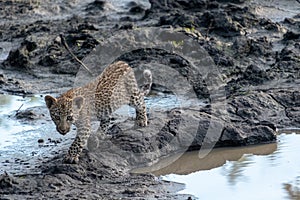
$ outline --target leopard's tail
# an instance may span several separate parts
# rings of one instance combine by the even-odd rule
[[[141,91],[144,95],[145,96],[150,92],[152,84],[152,74],[150,70],[146,69],[146,71],[145,69],[143,73],[144,79],[144,83],[141,88]]]

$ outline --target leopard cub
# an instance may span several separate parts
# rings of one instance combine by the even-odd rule
[[[143,97],[149,93],[152,83],[152,76],[151,71],[147,70],[144,71],[144,75],[145,83],[141,89],[138,88],[137,82],[132,68],[126,63],[121,60],[110,65],[97,77],[89,83],[81,87],[71,89],[57,98],[55,98],[49,95],[45,96],[45,101],[50,113],[52,119],[56,126],[56,130],[63,135],[67,134],[70,130],[71,125],[74,124],[77,128],[77,134],[74,141],[71,145],[65,158],[65,163],[78,163],[80,155],[91,133],[91,118],[93,114],[100,122],[97,134],[105,134],[108,128],[110,121],[110,116],[112,113],[123,105],[128,105],[134,107],[136,111],[136,120],[135,122],[137,126],[147,126],[146,106]]]

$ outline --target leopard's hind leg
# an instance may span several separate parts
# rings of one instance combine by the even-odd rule
[[[111,119],[110,121],[110,116],[102,116],[101,118],[100,116],[99,122],[100,120],[100,124],[98,128],[97,133],[98,137],[102,139],[106,138],[106,136],[110,123]]]
[[[131,96],[130,103],[129,105],[135,108],[136,112],[136,120],[135,124],[138,126],[142,126],[143,127],[148,125],[148,121],[147,117],[146,106],[144,100],[144,96],[139,92],[140,93],[135,93],[135,94]]]
[[[136,112],[136,120],[135,124],[138,126],[143,126],[141,127],[147,126],[148,123],[147,118],[146,106],[144,100],[144,96],[143,94],[138,87],[136,79],[132,70],[127,75],[125,81],[125,83],[128,95],[129,95],[129,105],[135,108]]]

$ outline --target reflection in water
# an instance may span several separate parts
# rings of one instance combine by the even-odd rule
[[[207,170],[215,168],[224,165],[228,161],[238,161],[232,166],[229,167],[232,169],[225,169],[232,172],[232,174],[236,174],[241,167],[246,163],[243,156],[244,154],[267,155],[273,153],[277,147],[277,143],[271,143],[273,144],[268,144],[256,146],[243,147],[231,148],[218,148],[211,151],[208,155],[203,158],[199,158],[199,152],[197,151],[188,152],[183,154],[179,154],[169,157],[150,167],[140,168],[131,171],[135,173],[150,172],[156,175],[164,175],[173,173],[176,174],[184,175],[201,170]]]
[[[287,183],[283,184],[283,187],[286,191],[288,200],[289,199],[298,199],[296,200],[300,199],[300,190],[299,185],[300,187],[299,180],[297,184],[298,185],[293,185],[289,183]]]
[[[163,175],[163,179],[187,184],[185,189],[179,193],[191,194],[201,199],[229,199],[233,200],[248,199],[270,199],[274,200],[291,199],[300,199],[300,161],[299,157],[300,145],[300,135],[294,129],[288,133],[279,133],[277,143],[273,144],[245,147],[247,148],[226,148],[216,149],[202,159],[198,158],[198,152],[190,152],[165,159],[151,167],[136,169],[132,172],[151,172],[157,175]]]
[[[222,167],[224,171],[223,172],[222,174],[226,176],[227,174],[228,178],[229,185],[233,185],[237,184],[240,180],[244,180],[248,179],[244,176],[244,173],[245,169],[253,163],[251,156],[246,155],[244,156],[243,156],[238,160],[235,162],[231,162],[226,165],[225,165]]]

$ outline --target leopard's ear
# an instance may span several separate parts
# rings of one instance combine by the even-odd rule
[[[53,104],[57,101],[57,99],[49,95],[46,95],[44,99],[45,99],[46,104],[48,108],[49,110]]]
[[[82,108],[84,100],[83,97],[79,97],[81,96],[74,98],[74,100],[73,100],[75,108],[80,110]]]

